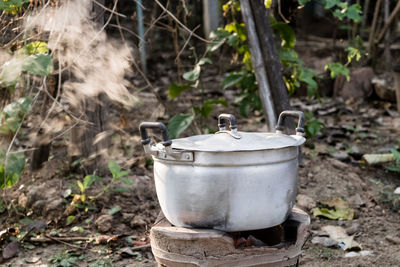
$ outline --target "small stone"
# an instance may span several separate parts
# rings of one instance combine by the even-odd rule
[[[97,218],[97,219],[95,222],[95,224],[99,231],[104,233],[109,231],[111,229],[112,225],[113,216],[108,214],[104,214]]]
[[[300,194],[296,196],[297,205],[308,210],[310,210],[316,207],[316,203],[312,198],[308,196],[303,194]]]
[[[24,208],[25,209],[27,205],[27,198],[25,194],[23,193],[21,193],[18,198],[18,205]]]
[[[363,251],[356,252],[354,251],[346,253],[344,257],[346,258],[357,257],[362,256],[360,257],[367,256],[373,256],[374,253],[371,251],[365,250],[361,250]]]
[[[61,198],[57,198],[55,199],[49,200],[43,211],[44,215],[48,215],[53,213],[58,214],[60,214],[64,207],[63,206],[63,199]]]
[[[335,240],[328,237],[322,237],[316,236],[318,237],[315,237],[311,240],[312,244],[317,244],[321,245],[325,247],[331,247],[338,246],[338,242]]]
[[[394,194],[400,194],[400,187],[398,187],[394,190]]]
[[[351,206],[356,208],[365,206],[366,205],[366,201],[357,193],[348,199],[350,200],[348,201]]]
[[[340,160],[344,160],[348,159],[349,156],[347,152],[343,151],[341,151],[333,153],[330,155],[336,159]]]
[[[130,222],[130,225],[132,228],[145,227],[147,224],[141,217],[137,216]]]
[[[376,212],[377,211],[381,211],[382,210],[381,206],[377,205],[375,207]]]
[[[357,223],[352,224],[351,226],[346,229],[346,232],[348,235],[352,235],[358,232],[360,227],[361,226]]]

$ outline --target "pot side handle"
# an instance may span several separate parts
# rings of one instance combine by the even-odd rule
[[[147,129],[158,129],[161,131],[163,142],[161,142],[165,147],[169,146],[173,143],[172,142],[169,138],[167,127],[162,123],[160,122],[142,122],[139,126],[140,131],[141,135],[141,141],[142,145],[147,145],[150,143],[150,139],[147,132]]]
[[[305,131],[304,129],[305,121],[306,121],[304,113],[300,111],[283,111],[279,116],[276,128],[276,133],[282,133],[284,129],[284,121],[286,117],[291,117],[298,118],[298,124],[296,129],[296,135],[303,136],[304,136]]]

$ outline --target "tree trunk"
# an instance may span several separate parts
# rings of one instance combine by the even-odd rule
[[[272,97],[277,115],[279,115],[282,111],[291,109],[288,95],[288,91],[283,80],[283,75],[281,69],[281,64],[278,55],[275,42],[271,28],[270,28],[268,15],[264,4],[264,0],[251,0],[250,3],[252,9],[253,17],[255,21],[256,30],[258,34],[261,49],[266,68],[268,79],[270,84]]]
[[[71,160],[82,159],[82,166],[85,174],[91,174],[104,175],[107,171],[107,166],[104,156],[110,144],[110,137],[106,133],[100,141],[94,141],[99,138],[99,134],[107,132],[107,114],[109,114],[109,104],[107,97],[101,94],[99,96],[87,99],[82,103],[80,109],[85,113],[87,124],[80,124],[73,128],[71,132],[71,145],[69,153]],[[94,2],[92,8],[94,15],[94,21],[98,23],[99,27],[103,26],[105,22],[104,15],[104,9],[95,3]],[[97,2],[103,5],[105,4],[105,0],[97,0]]]

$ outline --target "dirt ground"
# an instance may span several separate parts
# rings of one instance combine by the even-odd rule
[[[18,184],[5,192],[8,209],[0,214],[0,241],[2,246],[11,241],[13,236],[40,222],[46,222],[46,229],[37,230],[24,240],[17,256],[1,263],[5,266],[97,266],[156,266],[149,244],[148,232],[160,211],[154,187],[152,161],[144,152],[140,142],[138,126],[141,121],[168,121],[169,117],[153,93],[143,89],[139,94],[142,104],[130,112],[121,112],[116,106],[110,115],[113,128],[112,145],[109,149],[110,159],[114,160],[125,170],[130,170],[129,178],[134,184],[125,187],[130,191],[118,192],[108,191],[93,201],[87,201],[85,207],[67,211],[74,195],[79,193],[76,183],[83,176],[74,172],[70,162],[66,161],[68,136],[62,136],[53,143],[50,160],[38,172],[25,171]],[[302,160],[299,170],[298,194],[309,197],[310,204],[304,208],[311,216],[310,239],[305,245],[300,266],[400,266],[400,244],[393,243],[388,237],[400,237],[400,212],[399,195],[394,195],[393,191],[400,186],[400,174],[389,171],[382,166],[368,166],[362,159],[362,155],[370,153],[384,153],[396,146],[400,135],[400,115],[395,112],[393,104],[372,98],[365,102],[334,100],[330,98],[315,99],[291,98],[293,108],[305,112],[312,112],[314,117],[324,123],[323,131],[307,141],[302,150]],[[313,238],[321,235],[321,229],[325,224],[355,229],[352,234],[363,250],[371,251],[371,255],[345,258],[347,252],[337,247],[328,247],[311,243]],[[241,117],[233,103],[237,90],[225,90],[223,95],[231,105],[227,107],[219,107],[213,111],[209,123],[211,128],[217,128],[216,116],[220,113],[232,113],[237,116],[240,131],[266,131],[265,122],[260,113],[251,114],[248,119]],[[354,211],[354,220],[330,220],[313,216],[312,207],[340,196]],[[175,79],[169,74],[175,70],[160,63],[149,76],[157,89],[164,90]],[[222,92],[218,89],[221,79],[217,69],[209,68],[203,80],[208,96],[220,97]],[[190,104],[189,94],[183,93],[182,97],[168,104],[173,110],[185,112]],[[86,193],[88,197],[98,195],[102,189],[101,183],[95,183]],[[146,87],[143,82],[133,81],[134,85],[139,88]],[[29,128],[24,128],[21,138],[27,138]],[[108,177],[102,177],[103,184],[109,184],[112,179]],[[114,188],[122,186],[121,181],[113,184]],[[193,135],[189,129],[184,135]],[[199,94],[194,94],[194,98],[200,98]]]
[[[400,118],[385,110],[386,104],[378,101],[359,105],[345,105],[341,102],[328,99],[313,101],[305,99],[293,99],[292,103],[295,108],[305,111],[312,111],[325,125],[324,131],[308,141],[302,150],[303,157],[299,173],[299,194],[308,196],[316,203],[339,197],[350,203],[355,213],[354,219],[349,221],[333,220],[318,218],[311,215],[311,237],[304,247],[300,266],[398,266],[400,262],[400,246],[387,240],[386,236],[399,236],[400,211],[386,192],[393,192],[396,187],[400,186],[399,173],[390,172],[380,166],[368,166],[361,161],[361,156],[366,153],[384,152],[395,146],[399,133]],[[18,186],[7,192],[8,199],[16,210],[2,213],[0,220],[3,231],[9,227],[17,227],[27,218],[34,220],[45,220],[48,224],[47,229],[39,236],[53,236],[54,240],[36,242],[27,238],[17,257],[2,264],[6,266],[46,266],[59,257],[69,258],[76,257],[75,266],[106,266],[111,261],[116,266],[156,266],[149,246],[135,251],[135,247],[147,244],[149,230],[159,211],[153,180],[152,167],[142,150],[139,140],[137,126],[140,121],[147,120],[155,113],[149,114],[148,110],[137,109],[127,134],[115,134],[113,141],[112,154],[123,167],[131,170],[130,178],[134,183],[131,187],[131,192],[106,194],[96,201],[94,210],[75,212],[76,219],[70,225],[66,225],[66,215],[62,212],[71,200],[71,196],[63,198],[60,205],[45,203],[40,213],[38,207],[43,199],[47,200],[71,187],[76,177],[63,170],[66,166],[60,158],[54,158],[36,173],[26,172]],[[319,235],[323,225],[336,225],[346,228],[356,225],[355,240],[361,244],[363,250],[372,251],[373,255],[344,258],[346,252],[339,248],[331,248],[311,243],[312,237]],[[263,130],[263,120],[261,115],[249,118],[239,118],[239,125],[243,131]],[[122,210],[109,217],[110,228],[95,222],[117,204]],[[87,241],[70,242],[54,241],[61,237],[72,237],[88,237]],[[143,98],[146,104],[157,106],[156,98],[144,94]],[[22,210],[21,197],[20,192],[24,192],[28,202]],[[90,239],[103,234],[103,240],[98,244]],[[35,190],[40,190],[41,195],[35,196]],[[220,111],[229,112],[228,107]],[[162,116],[154,119],[164,120]],[[98,188],[87,194],[95,193]],[[64,153],[58,152],[59,157]]]

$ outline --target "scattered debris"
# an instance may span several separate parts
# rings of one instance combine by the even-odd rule
[[[316,202],[310,197],[306,195],[302,194],[298,194],[296,198],[297,205],[302,208],[309,210],[309,211],[316,207]]]
[[[389,154],[366,154],[361,158],[370,165],[380,164],[394,161],[396,160],[395,156],[391,153]]]
[[[325,247],[338,247],[339,245],[338,241],[331,239],[333,238],[317,236],[311,240],[312,245],[313,244],[317,244],[321,245]]]
[[[328,202],[323,202],[321,203],[322,207],[318,207],[313,210],[313,215],[315,216],[319,216],[324,217],[335,220],[339,219],[340,220],[352,220],[354,216],[354,210],[350,208],[349,203],[345,201],[339,197],[335,197],[335,198]]]
[[[353,251],[346,253],[344,257],[347,258],[363,256],[372,256],[375,254],[371,251],[367,250],[362,250],[358,252]]]
[[[354,236],[349,236],[344,228],[339,226],[326,225],[321,228],[321,229],[329,235],[329,237],[338,242],[340,247],[344,250],[350,250],[348,251],[354,250],[358,251],[362,249],[361,245],[358,242],[354,241]]]

